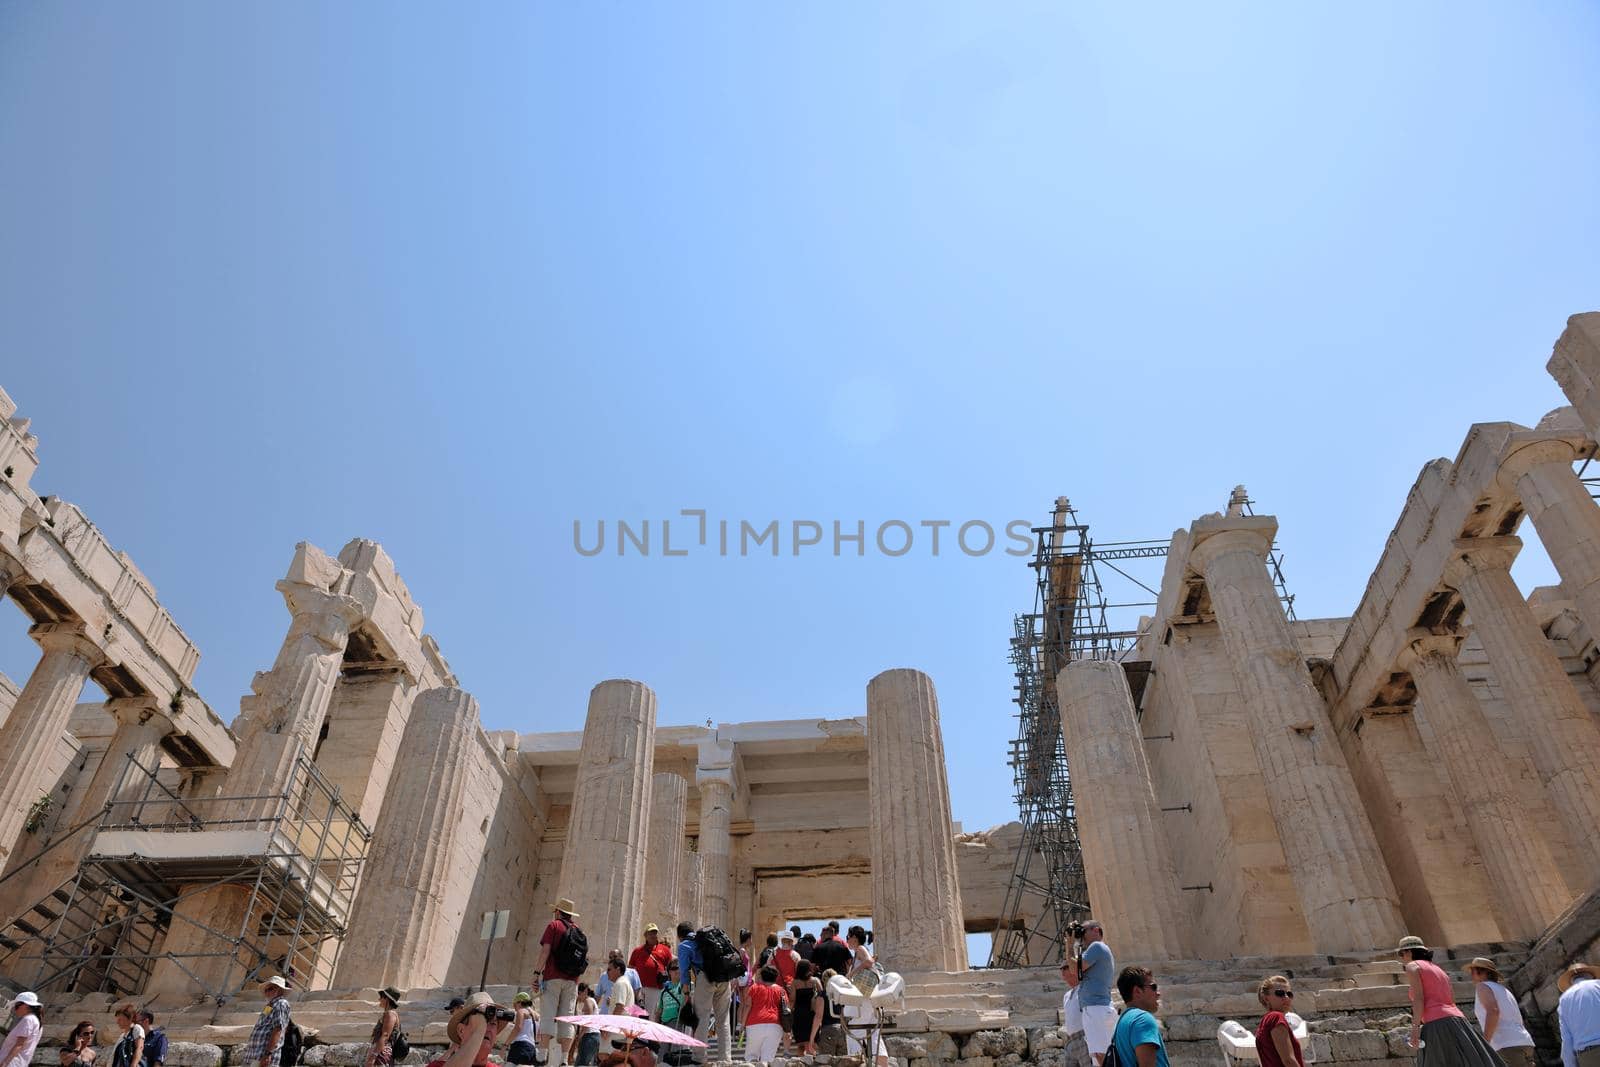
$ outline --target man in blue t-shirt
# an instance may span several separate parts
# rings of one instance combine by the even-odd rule
[[[1118,1062],[1125,1067],[1170,1067],[1155,1013],[1159,1010],[1160,996],[1158,985],[1148,968],[1130,966],[1122,971],[1117,980],[1117,986],[1126,1008],[1116,1026],[1113,1039]]]
[[[1096,919],[1083,921],[1083,947],[1080,951],[1078,964],[1080,977],[1078,997],[1085,1040],[1094,1064],[1099,1067],[1110,1044],[1117,1017],[1111,1001],[1111,989],[1116,976],[1116,964],[1112,953],[1105,941],[1103,927]]]

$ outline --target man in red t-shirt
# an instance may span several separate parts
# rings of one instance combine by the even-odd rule
[[[660,940],[658,925],[651,923],[645,927],[643,944],[634,948],[626,963],[639,975],[643,1005],[653,1018],[660,1000],[662,989],[668,980],[668,972],[673,959],[672,949]]]
[[[576,1037],[572,1024],[555,1022],[558,1016],[575,1014],[577,983],[582,974],[567,974],[558,965],[555,949],[570,926],[576,926],[576,914],[572,900],[563,898],[553,904],[553,916],[540,938],[541,952],[535,968],[540,972],[533,980],[533,988],[540,993],[541,1025],[538,1036],[541,1058],[547,1060],[549,1042],[553,1032],[558,1035],[565,1063],[572,1063]]]

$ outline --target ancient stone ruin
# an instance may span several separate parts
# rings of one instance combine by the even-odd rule
[[[290,974],[310,1065],[359,1063],[381,985],[399,985],[416,1063],[443,1044],[445,999],[483,980],[503,1000],[529,979],[552,900],[577,901],[594,951],[632,948],[646,922],[773,930],[795,920],[870,916],[884,962],[909,980],[889,1049],[907,1063],[1064,1064],[1082,1051],[1060,1027],[1056,965],[969,970],[965,933],[995,932],[1052,902],[1011,891],[1021,837],[1015,824],[964,834],[950,809],[935,681],[917,670],[890,669],[867,681],[856,717],[657,727],[657,695],[639,680],[599,681],[570,733],[488,733],[392,561],[377,543],[355,539],[335,555],[301,543],[279,585],[289,617],[283,643],[226,725],[191,686],[199,654],[135,566],[75,506],[33,491],[39,441],[0,392],[0,587],[30,616],[42,657],[21,688],[0,677],[0,977],[45,997],[47,1041],[130,997],[157,1007],[176,1042],[172,1067],[233,1062],[256,1013],[240,993],[269,973]],[[1424,465],[1351,618],[1290,620],[1267,568],[1278,520],[1230,506],[1172,534],[1157,605],[1124,657],[1070,661],[1054,677],[1090,903],[1122,963],[1149,963],[1161,978],[1173,1064],[1217,1057],[1216,1024],[1260,1015],[1252,990],[1265,973],[1293,975],[1312,1026],[1311,1058],[1354,1063],[1405,1057],[1406,999],[1392,947],[1407,932],[1438,946],[1447,970],[1478,954],[1496,958],[1537,1026],[1553,1007],[1555,971],[1592,950],[1600,924],[1600,511],[1579,471],[1600,437],[1600,313],[1572,318],[1547,367],[1572,402],[1529,427],[1508,422],[1472,425],[1454,459]],[[1525,596],[1509,574],[1527,517],[1562,580]],[[503,940],[479,940],[484,913],[511,912]],[[110,696],[101,704],[76,702],[89,678]]]

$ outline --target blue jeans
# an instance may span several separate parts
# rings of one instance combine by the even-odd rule
[[[598,1064],[600,1036],[597,1032],[585,1033],[580,1039],[575,1056],[575,1065],[587,1065],[591,1067]]]

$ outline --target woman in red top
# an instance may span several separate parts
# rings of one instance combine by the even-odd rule
[[[1433,953],[1417,936],[1407,936],[1400,941],[1397,953],[1408,978],[1412,1008],[1410,1043],[1417,1051],[1417,1067],[1505,1067],[1504,1062],[1456,1007],[1450,978],[1432,962]]]
[[[745,992],[741,1021],[746,1033],[746,1059],[751,1062],[770,1062],[776,1057],[783,1032],[781,1024],[782,1007],[788,1002],[786,991],[777,984],[778,974],[776,968],[769,965],[760,969],[756,980]]]
[[[1293,1005],[1293,992],[1288,978],[1274,975],[1263,980],[1258,990],[1258,999],[1266,1011],[1255,1033],[1255,1044],[1261,1067],[1305,1067],[1301,1047],[1286,1017],[1286,1013]]]

